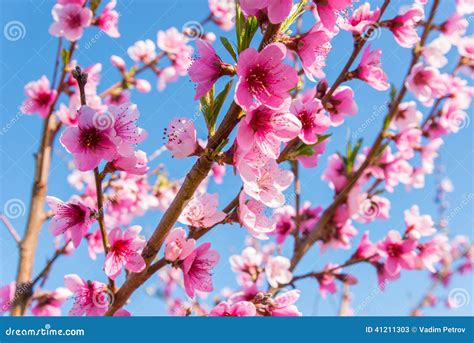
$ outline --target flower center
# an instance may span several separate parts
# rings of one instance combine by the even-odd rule
[[[82,26],[81,23],[81,17],[79,12],[75,12],[77,13],[70,13],[66,20],[67,23],[70,28],[78,28]]]
[[[100,132],[101,131],[96,128],[87,128],[89,129],[81,130],[80,135],[80,144],[84,147],[90,149],[96,149],[102,140],[102,136]]]
[[[402,253],[401,246],[398,244],[389,244],[387,248],[387,254],[392,257],[396,257],[401,255]]]

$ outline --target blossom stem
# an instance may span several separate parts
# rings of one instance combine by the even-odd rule
[[[33,183],[27,225],[22,239],[19,248],[20,255],[16,280],[17,288],[17,301],[13,304],[11,312],[12,316],[17,316],[24,315],[26,310],[26,305],[30,296],[22,291],[22,286],[31,280],[36,249],[40,232],[46,217],[44,213],[44,205],[47,192],[47,186],[52,154],[52,148],[55,136],[58,131],[56,121],[53,112],[60,96],[64,90],[65,84],[65,79],[68,72],[68,63],[75,50],[76,42],[72,42],[67,52],[68,59],[63,64],[59,82],[56,89],[57,94],[49,109],[48,114],[43,123],[40,145],[36,154],[34,183]],[[59,54],[56,58],[60,58]]]
[[[294,236],[294,251],[296,251],[298,247],[299,243],[300,217],[300,188],[299,169],[299,165],[297,160],[293,160],[295,161],[291,161],[291,165],[292,171],[294,175],[294,183],[295,205],[295,229],[293,234]]]

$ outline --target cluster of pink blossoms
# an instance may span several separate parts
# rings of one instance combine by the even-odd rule
[[[386,230],[384,237],[372,243],[366,230],[345,264],[323,263],[320,271],[297,277],[293,260],[283,255],[283,246],[294,236],[294,251],[311,238],[322,223],[325,233],[317,238],[319,251],[323,254],[330,248],[349,250],[359,233],[358,226],[390,218],[391,204],[389,197],[400,184],[408,188],[424,188],[426,175],[433,173],[444,135],[459,132],[467,120],[474,90],[460,74],[474,75],[474,37],[466,36],[468,21],[464,16],[474,12],[471,1],[456,0],[456,12],[434,28],[440,35],[429,42],[422,42],[419,30],[425,26],[425,1],[418,0],[391,19],[382,20],[383,10],[349,0],[314,0],[305,9],[315,21],[304,32],[284,30],[257,49],[241,36],[236,46],[224,46],[236,62],[225,61],[215,50],[215,34],[198,32],[196,58],[191,42],[196,33],[172,27],[158,32],[156,40],[147,39],[136,42],[126,50],[134,65],[128,69],[123,57],[112,55],[109,61],[121,76],[120,85],[98,93],[103,65],[94,64],[84,69],[89,77],[83,91],[74,77],[68,75],[61,86],[55,89],[46,76],[25,85],[26,98],[21,108],[22,112],[48,119],[53,115],[65,126],[58,141],[72,156],[76,169],[68,179],[79,193],[64,201],[52,196],[46,197],[53,236],[62,236],[65,246],[64,254],[71,254],[85,238],[91,260],[104,253],[103,271],[110,284],[83,279],[75,274],[65,275],[63,287],[50,291],[40,289],[32,294],[31,313],[35,315],[60,315],[62,305],[70,296],[75,300],[69,315],[104,315],[113,299],[113,283],[147,268],[146,253],[141,256],[148,241],[140,235],[143,227],[131,224],[135,218],[154,208],[166,212],[187,179],[169,179],[161,166],[152,172],[157,175],[155,184],[150,183],[149,155],[135,147],[147,137],[146,131],[138,126],[139,111],[130,99],[130,89],[146,93],[151,91],[150,81],[136,77],[141,70],[150,69],[158,78],[158,91],[187,74],[196,85],[195,100],[200,100],[208,129],[206,142],[201,140],[194,118],[174,117],[164,132],[165,146],[177,160],[191,157],[211,159],[212,168],[192,196],[187,197],[176,220],[184,226],[172,228],[164,238],[160,261],[168,265],[158,274],[162,285],[156,293],[166,301],[170,313],[177,315],[238,316],[302,316],[296,304],[301,292],[295,289],[275,295],[275,290],[290,285],[307,276],[314,279],[323,298],[338,291],[337,282],[349,286],[360,282],[355,276],[344,271],[348,265],[364,262],[374,268],[381,290],[407,270],[426,270],[446,287],[454,273],[464,273],[473,269],[473,246],[466,237],[460,236],[450,240],[444,232],[438,231],[432,218],[415,205],[404,212],[405,230]],[[382,93],[390,88],[389,79],[382,65],[382,50],[369,44],[362,49],[355,68],[346,70],[343,80],[331,88],[324,78],[327,61],[336,37],[344,32],[351,33],[357,50],[374,29],[390,31],[398,45],[413,49],[416,59],[403,87],[414,100],[402,100],[393,108],[382,137],[384,143],[376,147],[364,146],[362,140],[342,153],[330,154],[321,178],[334,190],[334,205],[326,209],[304,202],[293,207],[285,193],[295,180],[298,172],[286,169],[281,161],[314,169],[325,151],[330,131],[358,113],[355,90],[345,82],[360,81]],[[110,37],[119,38],[117,1],[111,0],[100,11],[89,8],[86,0],[58,0],[52,11],[54,21],[49,30],[52,35],[77,42],[89,26],[97,26]],[[237,10],[247,30],[253,16],[262,30],[283,25],[296,8],[293,0],[241,0],[238,7],[232,0],[209,0],[209,20],[225,31],[234,28]],[[242,252],[230,257],[229,264],[236,277],[237,289],[222,289],[211,308],[204,304],[207,294],[214,291],[213,273],[221,257],[209,242],[197,243],[201,235],[219,224],[239,223],[250,235]],[[237,79],[230,109],[237,109],[235,135],[229,135],[229,149],[224,151],[225,144],[213,147],[217,114],[213,112],[222,100],[214,91],[224,79]],[[243,182],[232,208],[220,210],[218,192],[208,193],[209,179],[221,185],[228,164]],[[0,287],[0,313],[9,311],[15,299],[16,282]],[[453,47],[457,48],[459,62],[454,73],[441,71],[449,62],[447,55]],[[64,71],[74,71],[78,62],[68,59]],[[436,109],[423,121],[422,106]],[[188,298],[185,302],[174,293],[182,289]],[[431,293],[426,301],[433,306],[438,299]],[[109,176],[108,180],[100,180],[101,193],[97,191],[97,178]],[[67,105],[58,101],[61,94],[70,98]],[[128,310],[120,309],[114,315],[129,316]],[[85,95],[86,105],[80,105],[80,95]],[[98,226],[102,217],[107,228]],[[307,80],[314,83],[302,90]],[[99,208],[100,196],[105,204]],[[260,240],[271,241],[262,246]]]

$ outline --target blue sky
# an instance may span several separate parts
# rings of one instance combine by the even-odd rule
[[[53,1],[3,0],[1,4],[1,27],[12,21],[19,21],[25,26],[24,37],[15,41],[7,40],[4,34],[0,38],[0,126],[8,129],[0,137],[0,207],[13,197],[28,205],[34,171],[33,155],[37,149],[41,123],[38,116],[18,116],[18,108],[24,99],[23,88],[28,81],[37,79],[44,74],[51,78],[57,40],[48,34],[48,28],[52,20],[50,12]],[[98,29],[87,30],[75,55],[80,65],[85,66],[99,62],[104,64],[99,92],[119,80],[119,74],[108,62],[111,54],[119,55],[132,65],[125,50],[136,41],[142,39],[156,40],[156,32],[175,25],[179,30],[187,21],[200,21],[208,16],[207,1],[203,0],[119,0],[117,10],[121,13],[120,24],[121,39],[112,39],[105,35],[96,36]],[[188,78],[181,78],[160,94],[155,87],[155,76],[151,74],[144,74],[154,87],[150,94],[133,93],[132,100],[137,103],[141,114],[140,123],[149,133],[149,138],[140,147],[149,154],[162,145],[162,130],[173,116],[192,116],[198,112],[198,104],[193,101],[194,87]],[[472,126],[467,126],[457,134],[446,137],[445,144],[441,149],[441,159],[446,168],[446,174],[454,182],[455,192],[449,195],[450,211],[462,207],[449,223],[451,234],[473,235],[472,202],[460,206],[473,190],[473,163]],[[385,292],[372,298],[358,314],[363,315],[405,315],[430,285],[427,271],[404,272],[397,283],[389,284]],[[388,98],[388,92],[378,92],[359,81],[351,81],[350,85],[356,91],[360,114],[346,120],[345,124],[330,131],[334,134],[328,144],[327,155],[343,147],[347,134],[360,128],[368,117],[375,116],[376,120],[361,133],[366,143],[371,143],[380,128],[384,112],[380,112]],[[435,176],[427,176],[425,189],[407,192],[401,187],[388,196],[392,203],[391,219],[366,225],[355,224],[360,233],[369,228],[374,241],[381,238],[391,229],[403,230],[403,210],[419,203],[422,213],[432,214],[436,219],[435,194]],[[216,291],[225,286],[236,287],[234,276],[229,267],[228,256],[242,251],[246,231],[235,225],[218,227],[206,237],[221,254],[221,261],[215,271],[214,282]],[[59,258],[46,285],[50,289],[63,285],[62,278],[65,273],[76,273],[87,279],[106,280],[102,270],[102,256],[95,262],[88,258],[84,242],[74,256]],[[384,31],[371,42],[373,47],[383,48],[382,62],[391,82],[398,87],[406,71],[411,52],[398,46],[388,31]],[[315,280],[298,283],[303,295],[298,305],[305,315],[334,315],[339,307],[340,295],[330,296],[325,300],[321,299]],[[326,164],[325,156],[317,169],[303,170],[302,175],[302,198],[314,204],[328,205],[333,194],[327,185],[319,179]],[[52,165],[48,193],[66,199],[74,192],[67,182],[67,163],[70,157],[60,145],[56,144]],[[5,229],[0,227],[0,286],[9,282],[16,276],[17,248]],[[357,308],[377,289],[374,269],[362,264],[347,270],[358,276],[360,283],[351,289],[354,296],[353,307]],[[350,34],[343,33],[336,38],[325,70],[330,83],[335,79],[351,51],[352,44]],[[351,251],[330,251],[323,256],[314,248],[298,268],[294,274],[321,269],[328,261],[342,263],[350,256]],[[135,315],[166,315],[161,300],[149,298],[142,288],[136,292],[128,309]],[[224,186],[210,185],[209,192],[218,192],[222,207],[234,197],[240,186],[238,178],[232,177],[228,168]],[[172,178],[182,177],[195,160],[177,161],[171,159],[169,153],[165,153],[151,165],[164,164]],[[52,252],[52,238],[46,227],[42,231],[34,270],[39,270]],[[149,237],[161,215],[158,211],[153,211],[135,221],[143,226],[145,235]],[[473,289],[472,274],[461,278],[456,276],[448,289],[442,289],[437,293],[445,295],[454,287]],[[472,315],[472,306],[465,306],[455,311],[447,311],[442,305],[425,313],[433,315]],[[26,214],[11,221],[21,235],[27,218]],[[437,24],[452,10],[450,2],[443,1]],[[387,18],[396,14],[397,8],[408,1],[396,1],[387,11]],[[205,123],[198,120],[197,126],[200,137],[205,138]],[[221,56],[231,62],[230,57],[219,44],[214,44]],[[205,29],[222,34],[214,25],[208,24]],[[147,285],[156,284],[157,278],[153,277]],[[372,5],[380,5],[382,1],[370,1]],[[234,39],[233,33],[225,33],[229,39]],[[455,57],[455,47],[448,56]],[[70,309],[71,301],[64,308]]]

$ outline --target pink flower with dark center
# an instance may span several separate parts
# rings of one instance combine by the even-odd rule
[[[354,99],[354,92],[350,87],[346,86],[341,86],[336,89],[328,103],[326,107],[330,115],[333,127],[336,127],[340,125],[344,122],[344,116],[348,115],[350,116],[354,115],[358,112],[358,108],[357,104]]]
[[[272,234],[276,235],[276,244],[283,244],[287,237],[292,234],[296,227],[294,219],[295,211],[293,207],[286,205],[275,210],[273,214],[276,221],[276,227]]]
[[[300,290],[293,290],[284,293],[275,297],[272,303],[268,305],[267,310],[271,316],[301,316],[302,314],[294,304],[299,298],[300,294]]]
[[[376,49],[370,52],[370,43],[364,51],[359,65],[356,72],[356,77],[366,82],[375,89],[381,91],[387,90],[390,86],[387,81],[387,76],[383,70],[381,66],[381,60],[382,49]]]
[[[298,136],[305,144],[315,144],[318,140],[318,136],[324,133],[331,125],[331,119],[326,115],[323,107],[319,99],[313,98],[305,100],[299,99],[295,99],[290,106],[290,112],[294,114],[301,122],[301,130]]]
[[[71,41],[78,41],[82,36],[84,28],[89,26],[93,15],[91,10],[76,4],[56,4],[52,10],[52,14],[54,22],[49,29],[49,33],[58,37],[64,37]]]
[[[74,161],[77,167],[81,171],[86,171],[91,170],[98,166],[101,160],[112,161],[117,152],[117,146],[118,142],[115,131],[112,125],[104,125],[98,119],[97,112],[88,106],[83,106],[79,109],[78,120],[78,127],[67,127],[60,137],[60,141],[67,151],[73,154]]]
[[[258,239],[268,239],[267,235],[275,230],[276,223],[274,219],[266,216],[264,212],[265,210],[265,205],[258,201],[253,199],[246,201],[245,197],[245,193],[246,192],[242,191],[239,196],[239,201],[238,214],[241,225],[245,227],[249,232],[252,236]]]
[[[282,192],[291,185],[294,177],[290,171],[278,168],[278,166],[275,160],[268,160],[262,168],[254,169],[244,163],[239,164],[238,170],[243,181],[244,185],[243,187],[246,194],[261,202],[267,206],[273,208],[281,207],[285,202],[285,198]]]
[[[27,99],[23,103],[21,107],[22,113],[29,114],[39,113],[42,118],[46,118],[49,113],[51,105],[54,101],[57,94],[56,90],[51,90],[50,83],[47,77],[43,75],[39,80],[29,82],[24,88]]]
[[[183,228],[174,228],[168,235],[165,240],[165,258],[169,261],[173,262],[183,260],[193,252],[195,247],[196,243],[194,239],[187,239],[186,232]]]
[[[104,283],[96,281],[83,280],[76,274],[69,274],[64,277],[65,286],[74,294],[74,304],[69,313],[70,316],[81,316],[85,314],[87,316],[102,316],[107,310],[111,300],[111,295],[107,287]]]
[[[207,193],[198,193],[189,201],[178,219],[181,223],[198,228],[208,228],[223,220],[227,216],[224,212],[218,210],[218,193],[211,194]]]
[[[353,0],[314,0],[316,7],[317,12],[323,24],[328,30],[333,31],[336,25],[337,13],[346,9],[350,5],[352,4]]]
[[[172,153],[174,157],[179,159],[184,158],[191,155],[195,152],[198,147],[197,136],[195,126],[193,121],[189,119],[185,118],[174,118],[169,125],[164,131],[164,135],[168,140],[166,146]]]
[[[218,252],[214,250],[210,250],[211,244],[209,243],[204,243],[194,250],[182,263],[182,267],[184,278],[184,285],[187,295],[192,298],[196,290],[203,292],[209,292],[213,291],[212,279],[210,270],[219,262],[219,256]]]
[[[410,184],[411,180],[411,177],[413,173],[413,168],[408,161],[398,156],[394,161],[386,165],[384,169],[386,189],[391,192],[393,192],[393,187],[398,185],[400,183],[405,184]]]
[[[118,30],[119,13],[115,9],[117,2],[116,0],[111,0],[104,8],[97,18],[97,24],[101,30],[111,37],[116,38],[120,37],[120,34]]]
[[[391,229],[384,240],[378,243],[378,252],[381,256],[386,258],[385,265],[385,270],[391,275],[395,275],[399,274],[401,269],[410,269],[414,268],[416,255],[414,250],[417,244],[415,240],[409,239],[402,239],[399,232]]]
[[[268,258],[267,264],[265,268],[265,271],[269,285],[273,287],[278,287],[278,285],[286,285],[292,280],[293,276],[290,270],[289,271],[291,264],[289,259],[283,256],[277,256]]]
[[[104,270],[108,277],[114,280],[120,273],[123,266],[130,272],[139,273],[145,268],[145,262],[141,254],[141,252],[145,246],[146,240],[138,235],[142,228],[140,225],[134,225],[124,232],[120,229],[117,228],[112,230],[108,235],[110,248],[105,260]]]
[[[393,120],[392,121],[392,127],[394,127],[401,131],[405,129],[415,127],[419,127],[422,119],[422,115],[420,111],[417,110],[415,101],[411,101],[409,102],[405,102],[400,104]]]
[[[286,55],[287,51],[286,47],[280,43],[273,43],[268,45],[260,52],[253,48],[249,48],[240,53],[237,65],[237,75],[239,77],[234,98],[237,104],[241,106],[244,110],[249,111],[256,108],[262,104],[273,109],[277,109],[283,106],[285,102],[290,98],[289,90],[297,86],[298,78],[296,71],[291,67],[282,63]]]
[[[286,109],[276,111],[264,106],[261,106],[248,112],[239,125],[237,133],[237,140],[239,147],[246,151],[250,150],[254,142],[262,153],[273,159],[279,158],[281,142],[287,142],[298,136],[301,130],[301,122],[297,117]]]
[[[66,288],[60,287],[55,290],[50,292],[45,292],[41,291],[33,295],[33,304],[31,310],[32,314],[36,316],[61,316],[61,305],[73,294]]]
[[[151,61],[155,59],[156,57],[155,45],[153,41],[148,39],[144,41],[138,41],[128,48],[127,52],[131,59],[137,62],[142,62],[146,63]]]
[[[16,282],[14,281],[4,286],[0,287],[0,314],[2,314],[10,310],[11,306],[13,303],[15,297],[16,287]]]
[[[445,90],[445,85],[441,80],[441,76],[438,69],[430,66],[426,67],[419,63],[412,68],[412,69],[405,83],[406,87],[410,90],[419,101],[426,106],[431,106],[434,102],[434,98],[438,98]]]
[[[345,18],[339,25],[342,29],[353,33],[361,35],[366,32],[367,29],[376,23],[380,16],[380,10],[378,7],[373,11],[371,11],[369,2],[365,2],[354,11],[350,17]]]
[[[82,238],[87,231],[90,225],[94,220],[91,215],[91,210],[79,200],[72,202],[64,202],[55,197],[47,196],[46,201],[48,205],[51,209],[54,215],[52,219],[51,226],[52,233],[55,237],[68,231],[70,233],[74,247],[78,247]]]
[[[209,316],[217,316],[224,317],[233,316],[237,317],[248,316],[256,316],[256,308],[254,304],[250,302],[246,301],[242,301],[234,304],[231,304],[227,302],[222,302],[217,305],[210,311]]]
[[[416,28],[418,23],[422,20],[424,16],[424,12],[422,7],[415,6],[409,9],[402,14],[397,16],[389,22],[388,27],[394,35],[395,39],[400,46],[407,48],[412,48],[420,39],[417,33]]]
[[[198,40],[197,44],[199,52],[199,58],[193,62],[188,72],[190,77],[193,82],[197,83],[196,93],[194,98],[195,100],[199,99],[207,93],[212,87],[219,77],[223,75],[221,65],[223,62],[210,44],[202,40]]]

